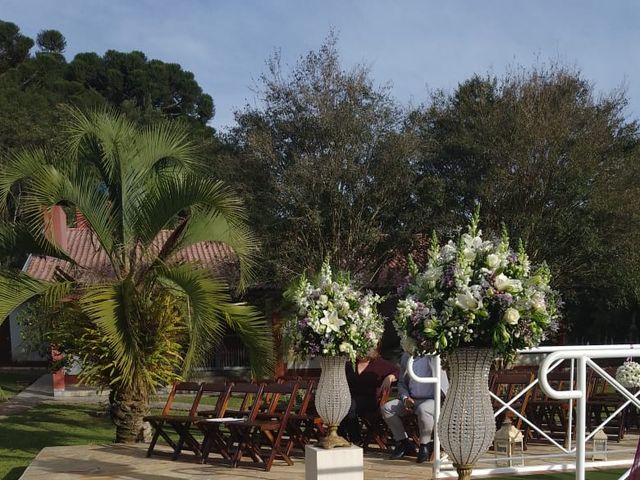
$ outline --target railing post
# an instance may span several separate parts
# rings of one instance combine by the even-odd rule
[[[438,433],[438,429],[441,405],[441,360],[439,355],[435,357],[436,377],[434,400],[434,424],[433,443],[434,451],[433,474],[433,478],[436,479],[439,477],[441,460],[440,457],[440,442]]]
[[[577,386],[581,394],[577,400],[576,441],[576,480],[585,480],[586,441],[586,417],[587,395],[586,371],[587,365],[587,356],[583,353],[578,357]]]
[[[567,450],[571,450],[572,442],[572,432],[574,421],[573,412],[574,402],[573,398],[569,399],[568,422],[568,430],[567,434],[565,447]],[[570,388],[573,388],[574,382],[576,382],[575,374],[576,372],[576,363],[575,358],[571,358],[570,363],[570,383],[569,381]]]

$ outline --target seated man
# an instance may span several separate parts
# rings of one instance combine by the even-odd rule
[[[398,380],[398,398],[388,402],[382,407],[382,415],[393,435],[396,445],[390,459],[400,459],[412,448],[407,437],[402,421],[400,417],[410,414],[416,414],[420,438],[420,447],[418,453],[417,462],[422,463],[429,459],[433,449],[431,438],[434,424],[434,396],[435,384],[415,382],[409,375],[407,365],[410,356],[406,352],[401,356],[400,371],[400,376]],[[434,375],[435,360],[433,356],[416,357],[413,366],[415,374],[420,377],[430,377]],[[448,387],[448,381],[446,373],[442,370],[441,379],[441,390],[446,394]]]

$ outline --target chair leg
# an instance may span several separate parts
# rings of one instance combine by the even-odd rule
[[[146,454],[147,457],[151,457],[153,451],[160,435],[160,432],[158,427],[155,423],[151,423],[154,429],[154,433],[151,441]]]

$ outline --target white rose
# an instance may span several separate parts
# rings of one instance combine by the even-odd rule
[[[323,306],[327,304],[328,302],[328,296],[326,295],[320,295],[318,301],[319,304]]]
[[[515,325],[517,324],[520,317],[519,311],[513,308],[508,308],[505,312],[503,318],[508,325]]]
[[[494,284],[498,291],[503,291],[511,293],[516,293],[522,291],[522,284],[520,280],[511,279],[502,273],[495,277]]]
[[[459,307],[466,311],[469,310],[476,310],[479,305],[477,300],[471,294],[467,293],[457,294],[455,304]]]
[[[427,270],[424,274],[424,278],[425,280],[430,282],[435,281],[439,279],[442,273],[442,269],[439,267],[434,267],[427,269]]]
[[[493,270],[493,269],[497,268],[500,263],[500,257],[496,254],[489,254],[486,259],[486,263],[487,267]]]
[[[441,252],[441,256],[444,260],[448,260],[454,257],[456,253],[457,250],[455,246],[451,240],[446,244],[446,245],[442,247]]]

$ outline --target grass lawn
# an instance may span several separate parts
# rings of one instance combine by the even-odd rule
[[[24,470],[42,448],[50,446],[60,446],[99,443],[109,443],[113,441],[115,430],[109,418],[97,418],[89,415],[98,409],[97,405],[80,405],[42,404],[25,413],[15,415],[0,421],[0,480],[17,480],[22,474]]]
[[[0,370],[0,402],[7,400],[16,394],[23,390],[44,373],[47,373],[44,371],[29,370],[29,371],[4,372]]]
[[[575,473],[560,473],[557,474],[532,475],[511,477],[495,477],[501,480],[575,480]],[[616,470],[596,471],[587,471],[585,475],[586,479],[591,480],[618,480],[619,478],[626,470],[614,469]]]

